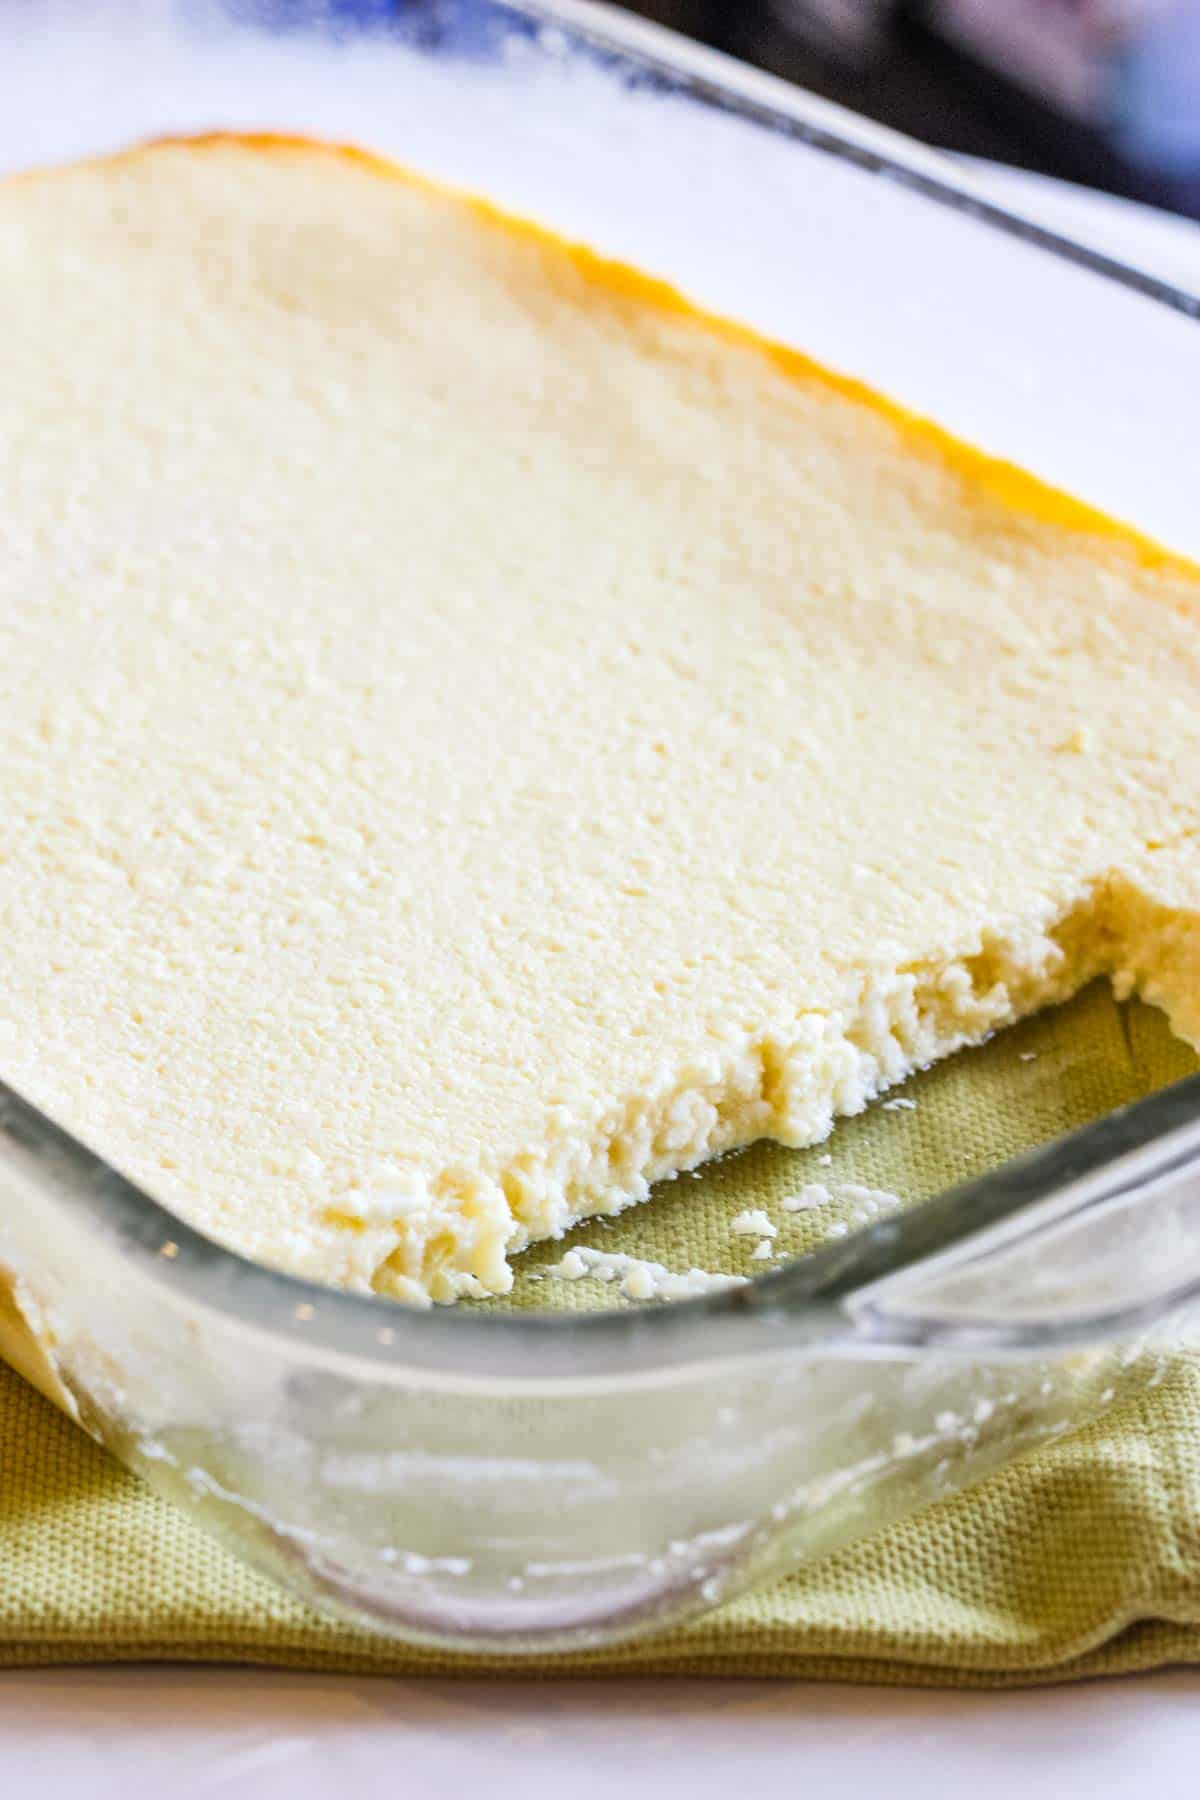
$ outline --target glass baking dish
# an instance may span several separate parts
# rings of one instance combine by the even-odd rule
[[[1200,1077],[1192,1077],[963,1188],[885,1217],[761,1278],[679,1304],[531,1313],[472,1307],[426,1313],[320,1288],[257,1266],[199,1235],[0,1085],[0,1350],[137,1470],[240,1552],[314,1604],[385,1633],[451,1648],[521,1652],[590,1647],[661,1627],[876,1528],[1155,1382],[1200,1321]],[[652,28],[591,6],[239,4],[184,0],[130,7],[118,32],[106,7],[62,4],[0,18],[5,113],[0,157],[11,167],[90,154],[147,136],[221,128],[270,129],[352,140],[470,188],[683,286],[693,298],[786,340],[1183,550],[1200,552],[1193,449],[1200,301],[1005,215],[939,157]]]

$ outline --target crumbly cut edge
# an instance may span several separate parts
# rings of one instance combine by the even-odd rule
[[[1116,874],[1085,888],[1054,918],[1021,920],[990,932],[967,952],[899,969],[871,971],[838,1010],[802,1012],[785,1026],[719,1042],[665,1069],[658,1081],[612,1104],[560,1112],[542,1143],[513,1156],[494,1173],[460,1168],[411,1175],[402,1193],[374,1198],[369,1219],[338,1218],[306,1238],[303,1253],[279,1258],[296,1271],[420,1304],[507,1293],[513,1280],[509,1258],[533,1241],[556,1238],[589,1215],[612,1214],[647,1197],[651,1184],[762,1138],[802,1148],[825,1139],[836,1117],[858,1114],[876,1097],[907,1076],[1031,1013],[1066,1000],[1097,976],[1107,975],[1121,997],[1136,991],[1165,1010],[1178,1034],[1200,1047],[1200,905],[1189,891],[1187,905],[1155,900]]]

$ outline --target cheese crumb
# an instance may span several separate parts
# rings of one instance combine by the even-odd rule
[[[731,1222],[730,1230],[739,1235],[773,1238],[777,1235],[777,1229],[763,1209],[747,1209],[737,1215]]]
[[[747,1277],[710,1272],[694,1268],[682,1273],[670,1271],[662,1264],[623,1253],[599,1251],[587,1246],[581,1246],[567,1252],[558,1264],[552,1265],[543,1272],[547,1275],[574,1281],[586,1277],[618,1284],[623,1297],[637,1301],[688,1299],[745,1284]]]
[[[821,1183],[809,1183],[802,1186],[798,1192],[785,1198],[782,1203],[783,1211],[791,1213],[814,1209],[831,1203],[833,1196],[829,1188]]]
[[[745,1283],[746,1277],[689,1269],[685,1274],[671,1271],[661,1264],[631,1255],[579,1246],[566,1252],[560,1262],[541,1272],[545,1275],[573,1281],[587,1277],[619,1286],[623,1298],[646,1302],[688,1298]],[[827,1228],[826,1237],[839,1238],[903,1203],[899,1196],[889,1191],[849,1182],[835,1184],[832,1189],[821,1183],[808,1183],[781,1202],[783,1211],[793,1213],[820,1208],[838,1200],[856,1204],[849,1221],[836,1220]],[[729,1228],[737,1234],[757,1238],[750,1260],[764,1262],[775,1260],[778,1231],[764,1209],[752,1207],[736,1215]]]
[[[835,1191],[836,1198],[850,1202],[867,1203],[873,1202],[878,1210],[891,1210],[904,1204],[901,1197],[891,1191],[873,1188],[855,1183],[837,1184]]]

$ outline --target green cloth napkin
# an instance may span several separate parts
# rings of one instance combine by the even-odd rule
[[[253,1574],[128,1473],[14,1374],[0,1365],[0,1665],[166,1659],[401,1673],[657,1673],[797,1676],[946,1685],[1012,1685],[1200,1661],[1200,1358],[1181,1350],[1163,1384],[1073,1436],[1036,1450],[975,1488],[787,1579],[654,1640],[605,1652],[520,1662],[419,1651],[322,1619]],[[913,1083],[917,1111],[874,1112],[835,1133],[837,1173],[912,1195],[986,1165],[1019,1134],[1032,1143],[1195,1069],[1196,1059],[1146,1007],[1118,1008],[1099,986],[1062,1011],[1029,1022]],[[718,1180],[672,1191],[664,1214],[729,1207],[742,1194],[762,1191],[763,1167],[759,1154],[722,1165]],[[652,1223],[655,1206],[642,1210],[643,1254],[669,1248],[672,1226]],[[788,1164],[806,1176],[816,1152]]]

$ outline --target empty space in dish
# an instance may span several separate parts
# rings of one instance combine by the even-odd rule
[[[464,1303],[472,1312],[582,1311],[627,1306],[640,1299],[671,1300],[706,1290],[705,1277],[744,1280],[763,1275],[951,1186],[978,1178],[1008,1161],[1200,1069],[1200,1057],[1171,1033],[1163,1014],[1139,1001],[1118,1003],[1105,983],[1095,982],[1073,1001],[1030,1018],[916,1076],[855,1118],[839,1120],[827,1142],[802,1151],[764,1142],[657,1185],[648,1203],[585,1221],[560,1240],[534,1245],[514,1259],[514,1292],[506,1298]]]

